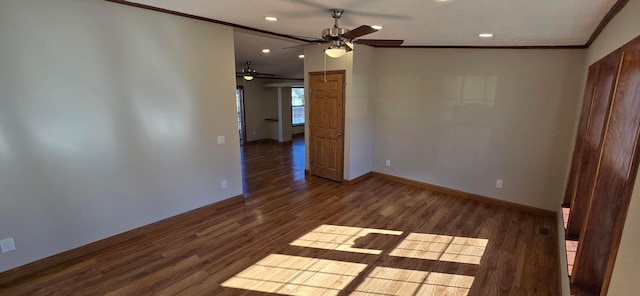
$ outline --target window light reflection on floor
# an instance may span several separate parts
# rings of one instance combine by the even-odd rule
[[[352,227],[332,225],[322,225],[289,244],[295,246],[333,250],[369,254],[381,254],[383,250],[366,249],[353,247],[356,243],[356,239],[365,237],[371,234],[393,235],[398,236],[402,235],[401,231],[388,230],[368,228]]]
[[[410,233],[390,254],[390,256],[413,258],[453,262],[472,264],[479,264],[488,242],[487,239],[472,238],[418,233]]]
[[[360,275],[369,265],[360,263],[278,254],[271,254],[223,283],[224,287],[287,295],[337,295],[359,276],[357,287],[350,295],[467,295],[474,281],[474,276],[452,274],[378,266],[372,266],[368,274]],[[420,233],[408,233],[404,239],[402,231],[332,225],[322,225],[291,242],[291,246],[359,253],[371,255],[388,256],[469,264],[479,264],[488,243],[487,239]],[[381,235],[393,244],[373,245],[358,243],[362,239],[371,235]]]
[[[223,287],[243,289],[255,291],[288,295],[337,295],[344,288],[361,272],[366,268],[366,264],[339,261],[304,257],[276,254],[272,254],[236,275],[222,284]]]
[[[474,276],[469,276],[441,273],[383,267],[375,267],[351,295],[388,295],[450,295],[467,295],[470,288],[474,280]]]

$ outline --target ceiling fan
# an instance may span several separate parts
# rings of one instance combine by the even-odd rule
[[[240,70],[242,71],[236,73],[237,76],[242,76],[246,81],[250,81],[257,77],[275,76],[274,74],[262,73],[256,71],[255,69],[251,68],[251,61],[247,61],[246,63],[247,67]]]
[[[349,43],[363,44],[373,46],[400,46],[405,40],[375,39],[356,39],[356,38],[379,31],[367,25],[363,25],[351,30],[339,27],[338,23],[344,12],[344,10],[334,8],[330,9],[331,15],[334,19],[334,27],[325,29],[322,32],[322,38],[317,40],[310,40],[310,42],[323,44],[329,43],[329,47],[324,51],[328,56],[336,58],[341,56],[353,49]]]

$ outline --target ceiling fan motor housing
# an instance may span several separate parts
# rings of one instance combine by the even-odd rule
[[[326,40],[338,40],[342,34],[348,33],[350,29],[333,27],[333,28],[324,29],[322,33],[322,38]]]

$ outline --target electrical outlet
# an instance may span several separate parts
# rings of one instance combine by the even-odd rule
[[[389,167],[391,166],[391,162],[388,158],[385,163],[386,166]]]
[[[0,244],[1,252],[4,253],[15,250],[16,249],[14,241],[12,237],[11,237],[4,239],[0,240]]]
[[[218,136],[217,139],[217,144],[224,144],[225,142],[225,137],[223,136]]]
[[[222,180],[221,183],[221,187],[222,189],[226,189],[227,187],[227,180]]]
[[[503,180],[501,179],[497,179],[496,182],[496,188],[503,188]]]

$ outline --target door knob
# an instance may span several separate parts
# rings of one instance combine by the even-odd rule
[[[338,137],[342,137],[340,136],[342,135],[339,131],[336,136]]]

